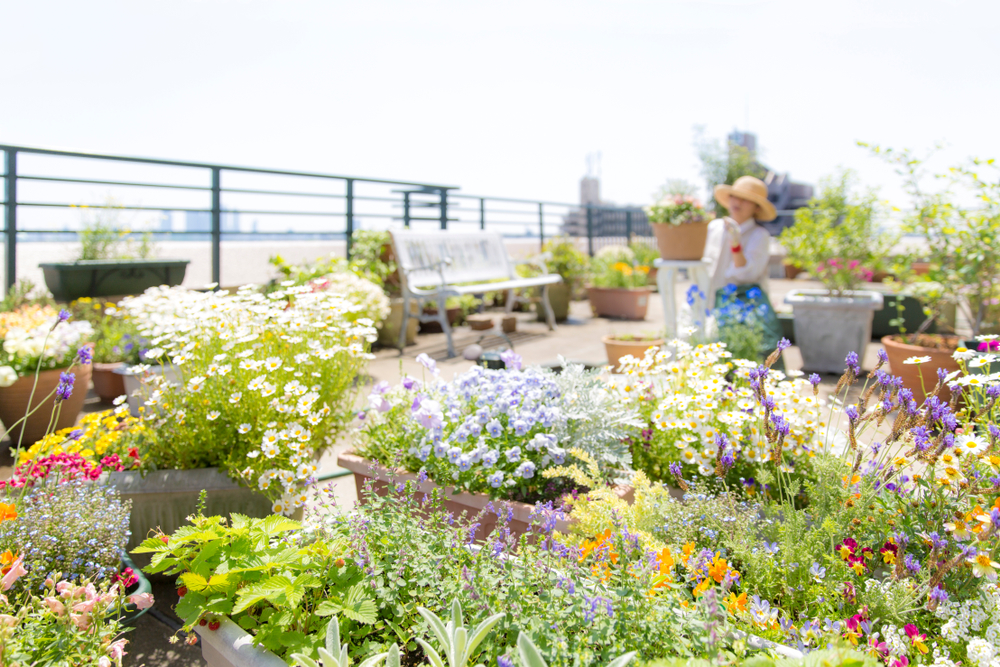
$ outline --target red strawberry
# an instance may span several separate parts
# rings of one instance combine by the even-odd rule
[[[199,620],[199,625],[203,627],[208,624],[208,623],[207,619],[203,618]]]
[[[214,631],[218,630],[220,626],[220,621],[216,620],[212,620],[214,621],[209,622],[208,626],[209,630]]]
[[[178,596],[180,597],[184,597],[188,591],[188,590],[186,586],[182,586],[177,589]]]

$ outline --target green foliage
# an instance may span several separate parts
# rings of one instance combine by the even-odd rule
[[[444,657],[427,642],[419,638],[417,640],[432,666],[437,667],[448,667],[467,667],[476,650],[492,629],[506,615],[502,613],[493,615],[479,623],[471,632],[464,627],[462,607],[459,598],[454,598],[451,607],[451,617],[446,624],[433,612],[423,607],[418,607],[418,611],[428,624],[437,640]]]
[[[1000,326],[1000,202],[1000,166],[992,159],[974,159],[936,175],[936,181],[947,185],[942,192],[928,192],[921,183],[926,176],[925,159],[917,157],[911,150],[898,150],[860,143],[874,155],[895,166],[911,199],[912,209],[904,217],[904,231],[917,235],[926,243],[925,259],[929,262],[929,271],[915,279],[937,283],[941,288],[940,293],[930,294],[926,300],[930,317],[938,315],[946,303],[956,303],[962,309],[976,336],[985,328]],[[973,205],[962,205],[959,201],[973,201]],[[953,192],[960,186],[965,192]]]
[[[257,643],[282,656],[297,652],[310,657],[320,646],[320,633],[338,622],[336,613],[347,617],[352,624],[370,624],[376,621],[375,604],[365,590],[362,571],[354,564],[345,562],[346,543],[345,539],[317,540],[301,545],[288,538],[301,524],[279,515],[256,519],[234,514],[229,522],[219,517],[192,516],[192,524],[179,529],[165,541],[161,534],[148,538],[133,553],[153,553],[147,572],[178,574],[178,583],[188,589],[175,609],[189,630],[204,617],[228,616],[254,636]]]
[[[765,654],[756,654],[727,663],[732,667],[879,667],[882,663],[873,655],[863,653],[843,642],[839,645],[810,652],[803,658],[789,658],[773,656]],[[676,659],[658,660],[647,663],[647,667],[714,667],[719,663],[711,660],[703,659]]]
[[[633,240],[628,246],[633,252],[636,264],[643,266],[652,267],[655,260],[660,258],[660,254],[657,247],[646,242],[638,240]]]
[[[524,667],[549,667],[541,653],[527,634],[521,633],[518,638],[517,644],[518,652],[521,662]],[[616,658],[609,662],[607,667],[626,667],[636,655],[637,651],[632,651]]]
[[[650,266],[637,263],[634,251],[627,246],[619,245],[611,245],[603,248],[596,253],[590,264],[591,282],[595,287],[610,288],[638,288],[646,285]]]
[[[144,259],[152,257],[155,250],[150,232],[138,233],[133,232],[129,224],[122,221],[123,212],[127,209],[120,203],[109,196],[103,206],[93,208],[86,206],[74,207],[89,212],[93,212],[93,216],[86,216],[78,236],[81,246],[78,260],[115,260]]]
[[[38,286],[31,280],[22,278],[9,288],[0,303],[0,312],[10,312],[29,305],[52,306],[55,302],[47,290]]]
[[[884,219],[884,213],[873,190],[857,195],[853,193],[855,178],[852,172],[846,170],[822,182],[820,195],[795,213],[795,223],[781,233],[780,240],[787,252],[787,260],[796,267],[810,271],[829,291],[838,296],[871,280],[874,272],[887,268],[887,257],[899,238],[883,231],[881,224]]]
[[[587,273],[589,260],[587,255],[579,250],[573,240],[567,237],[559,237],[547,241],[542,249],[551,255],[545,260],[549,272],[559,274],[572,293],[580,287]]]
[[[69,307],[75,319],[88,321],[94,329],[93,339],[94,345],[93,361],[100,363],[114,363],[123,362],[134,366],[142,361],[140,353],[148,344],[145,338],[139,334],[138,327],[111,303],[84,297],[75,301]]]

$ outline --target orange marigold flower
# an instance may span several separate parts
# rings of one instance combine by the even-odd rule
[[[718,583],[722,583],[729,569],[727,562],[717,554],[708,568],[708,575]]]
[[[0,503],[0,522],[8,520],[13,520],[17,518],[16,507],[12,504]]]

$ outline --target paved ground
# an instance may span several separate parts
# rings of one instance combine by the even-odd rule
[[[665,327],[661,299],[654,295],[645,322],[616,321],[592,317],[588,301],[572,302],[570,319],[552,332],[531,313],[518,313],[518,333],[512,337],[516,350],[527,364],[554,363],[561,355],[570,360],[602,365],[607,361],[601,336],[611,333],[660,333]],[[129,653],[124,664],[128,666],[169,666],[185,667],[205,664],[200,657],[200,647],[186,645],[182,640],[173,645],[168,641],[179,623],[170,608],[177,602],[172,582],[157,579],[153,585],[157,601],[153,610],[139,620],[134,632],[130,633]],[[419,376],[425,369],[415,361],[417,354],[426,353],[437,360],[443,376],[448,379],[469,369],[474,363],[460,357],[446,358],[444,334],[419,335],[416,345],[408,347],[402,356],[394,349],[376,350],[376,358],[370,365],[366,386],[382,380],[396,383],[404,373]],[[344,476],[332,480],[341,505],[350,506],[357,500],[352,476]],[[803,281],[776,280],[771,283],[771,301],[778,306],[790,289],[817,285]],[[350,447],[350,439],[346,438],[320,460],[320,474],[335,474],[342,471],[336,464],[336,453]],[[466,346],[480,341],[480,334],[462,326],[455,332],[455,345],[459,355]],[[801,358],[796,347],[786,351],[786,368],[791,369],[801,368]],[[870,344],[863,364],[864,368],[873,368],[879,344]],[[481,341],[486,348],[505,346],[503,339],[495,337]],[[826,376],[823,385],[824,391],[829,391],[836,382],[836,376]],[[105,409],[91,395],[85,410]],[[9,461],[0,460],[0,478],[9,475]],[[687,285],[681,283],[677,288],[679,302]],[[368,392],[363,387],[359,395],[359,407]]]

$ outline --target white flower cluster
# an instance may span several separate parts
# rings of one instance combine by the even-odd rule
[[[383,322],[390,313],[390,301],[381,287],[372,282],[349,271],[339,271],[309,282],[309,286],[316,290],[327,291],[342,296],[361,307],[357,312],[357,317],[365,317],[377,323]]]
[[[29,330],[17,327],[10,328],[6,333],[3,340],[4,364],[0,366],[0,387],[10,386],[17,380],[20,373],[33,370],[40,360],[42,370],[67,366],[78,349],[94,333],[91,324],[85,321],[76,321],[62,322],[56,325],[57,317],[52,317],[49,321]]]
[[[621,360],[621,376],[613,376],[608,389],[618,393],[623,403],[630,406],[648,402],[650,390],[656,403],[650,419],[653,426],[672,435],[682,463],[697,466],[700,473],[705,476],[714,475],[720,434],[732,445],[736,459],[754,463],[765,462],[771,455],[762,428],[762,411],[747,381],[751,369],[757,367],[756,363],[743,360],[728,361],[731,356],[722,343],[694,346],[676,339],[670,343],[676,351],[676,359],[668,351],[651,349],[640,359],[628,356]],[[791,471],[795,461],[815,452],[827,450],[825,435],[827,423],[823,414],[824,401],[814,396],[809,382],[797,371],[785,373],[771,369],[763,381],[766,396],[774,403],[770,414],[787,422],[789,432],[782,442],[784,469]],[[734,368],[737,381],[730,383],[725,377]]]
[[[223,292],[198,292],[177,288],[154,288],[139,296],[123,300],[120,307],[150,340],[149,361],[172,365],[178,374],[178,385],[151,373],[145,380],[150,387],[144,419],[154,426],[192,427],[192,436],[209,439],[206,450],[214,446],[215,439],[239,444],[236,449],[246,458],[237,473],[275,500],[274,512],[290,513],[305,502],[301,489],[315,477],[314,455],[333,442],[351,409],[350,388],[356,372],[371,356],[364,345],[377,337],[372,320],[359,316],[362,306],[334,292],[289,285],[267,295],[248,285],[233,295]],[[194,427],[211,423],[205,430]]]
[[[997,656],[997,647],[1000,643],[1000,587],[994,584],[980,586],[980,593],[978,597],[957,601],[946,601],[941,603],[934,612],[937,617],[946,621],[941,629],[941,636],[947,641],[954,644],[965,644],[967,656],[972,663],[985,667],[1000,667],[1000,660]]]

